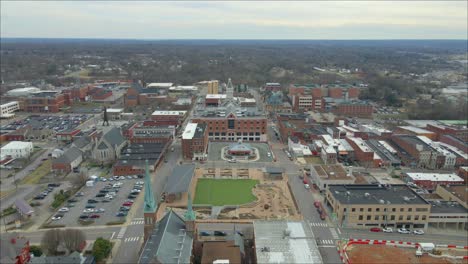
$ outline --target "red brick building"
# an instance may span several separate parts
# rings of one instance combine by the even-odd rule
[[[382,162],[378,159],[374,159],[374,151],[363,140],[359,138],[353,137],[345,137],[346,140],[351,146],[354,150],[355,159],[365,166],[376,167],[378,167],[380,162]],[[373,161],[376,160],[376,162]]]
[[[154,171],[164,159],[165,154],[170,143],[163,144],[159,143],[147,143],[145,144],[131,144],[125,148],[122,152],[118,161],[114,164],[113,171],[113,175],[131,175],[144,174],[145,168],[145,160],[148,160],[149,170]]]
[[[145,126],[141,123],[137,123],[129,128],[128,131],[122,134],[127,137],[131,143],[160,143],[165,144],[168,142],[172,141],[175,135],[176,131],[176,127],[174,126],[154,125],[156,126]]]
[[[164,125],[168,126],[170,125],[178,127],[179,126],[183,123],[186,117],[187,111],[154,111],[151,116],[151,120],[155,123],[152,124],[159,125]]]
[[[89,93],[89,86],[82,86],[84,87],[77,88],[73,88],[61,91],[70,101],[85,101]]]
[[[29,112],[38,113],[56,113],[60,111],[65,105],[65,95],[55,91],[41,91],[43,92],[34,93],[24,99],[25,105],[25,111]]]
[[[206,160],[206,155],[208,144],[208,133],[206,128],[206,124],[188,123],[182,135],[182,153],[184,159],[195,160]]]
[[[99,101],[105,100],[106,99],[112,96],[112,91],[107,89],[103,88],[92,87],[89,92],[90,96],[91,96],[92,100]]]
[[[343,116],[361,117],[364,118],[371,118],[374,110],[373,106],[369,104],[361,103],[343,103],[345,104],[341,104],[337,105],[333,111],[335,114]]]
[[[463,141],[468,142],[468,128],[464,128],[453,126],[436,125],[432,124],[427,124],[426,129],[433,132],[437,134],[436,140],[440,140],[440,138],[444,135],[452,135],[458,138]]]
[[[436,173],[430,172],[432,173],[405,173],[405,177],[407,181],[410,181],[423,188],[429,190],[435,190],[438,185],[443,185],[462,184],[464,183],[464,179],[457,175],[453,173]]]
[[[440,136],[440,142],[450,145],[459,149],[466,153],[468,153],[468,142],[461,139],[454,135],[444,135]]]
[[[74,137],[80,133],[82,131],[79,129],[72,129],[65,131],[56,133],[57,139],[59,141],[64,141],[69,142],[73,141]]]

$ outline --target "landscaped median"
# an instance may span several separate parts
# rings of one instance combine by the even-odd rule
[[[20,181],[20,184],[37,184],[40,180],[40,179],[48,174],[51,170],[51,162],[52,161],[48,160],[46,161],[45,161],[35,170],[27,176]]]

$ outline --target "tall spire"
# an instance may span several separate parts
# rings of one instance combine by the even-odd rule
[[[147,213],[152,213],[156,211],[157,207],[151,185],[151,179],[150,181],[149,171],[148,160],[146,160],[145,163],[145,179],[144,208],[144,212]]]
[[[226,94],[227,100],[233,100],[233,97],[234,89],[233,85],[231,81],[231,77],[230,79],[229,77],[228,82],[226,86]]]
[[[185,220],[188,221],[194,221],[196,218],[195,213],[192,208],[192,201],[190,191],[188,194],[187,210],[185,214],[184,215]]]

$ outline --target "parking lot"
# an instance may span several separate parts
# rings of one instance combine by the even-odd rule
[[[143,179],[137,178],[138,179],[124,177],[125,179],[116,180],[96,181],[93,187],[85,186],[68,200],[75,200],[77,201],[67,202],[62,206],[70,210],[67,212],[58,212],[52,217],[51,222],[58,225],[64,225],[68,227],[75,226],[81,226],[80,220],[80,216],[84,217],[84,215],[89,216],[81,221],[89,221],[88,225],[105,225],[110,222],[121,221],[125,221],[125,216],[116,216],[120,209],[123,203],[127,200],[130,193],[138,181],[143,189]],[[96,197],[102,190],[108,191],[103,193],[103,197]],[[55,221],[53,217],[61,214],[63,217]],[[116,192],[112,199],[106,197],[105,195],[111,195],[112,192]],[[88,204],[94,206],[94,208],[86,208]],[[132,200],[135,200],[138,195],[143,195],[142,194],[136,194]],[[88,203],[88,200],[95,200],[95,203]],[[91,209],[94,211],[84,212],[85,209]],[[74,206],[69,206],[71,202]],[[115,187],[116,185],[120,185],[120,187]],[[109,202],[103,202],[104,200]]]
[[[228,146],[234,142],[231,143],[227,142],[210,142],[209,145],[208,156],[208,160],[211,161],[222,161],[221,155],[221,151],[223,147]],[[260,143],[246,142],[244,143],[250,144],[253,148],[257,148],[259,152],[260,157],[258,158],[260,159],[255,162],[272,162],[273,160],[272,156],[268,156],[267,154],[268,152],[272,152],[270,149],[269,145],[265,143]]]
[[[1,129],[6,131],[10,130],[13,131],[17,129],[26,125],[31,125],[33,129],[50,129],[56,132],[61,132],[73,129],[77,127],[91,117],[91,115],[83,114],[78,115],[31,115],[21,120],[14,121],[8,124],[1,127]]]

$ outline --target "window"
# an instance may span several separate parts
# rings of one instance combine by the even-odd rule
[[[395,212],[396,210],[396,208],[392,208],[392,212]]]
[[[356,208],[352,208],[352,212],[355,212],[356,210]]]
[[[228,119],[228,129],[234,129],[235,127],[235,120],[234,119],[230,119],[229,121]]]
[[[376,208],[376,211],[379,212],[380,212],[380,208]]]
[[[423,215],[422,218],[422,220],[426,220],[426,215]]]
[[[371,220],[371,216],[369,214],[367,217],[367,220]]]
[[[371,212],[372,210],[372,208],[368,208],[368,212]]]
[[[411,220],[411,215],[408,215],[406,219],[407,220]]]
[[[379,216],[377,214],[374,219],[375,220],[379,220]]]
[[[359,220],[363,220],[363,215],[359,215]]]
[[[428,208],[416,208],[416,212],[424,212],[428,211]]]
[[[390,221],[391,220],[395,220],[395,215],[391,215]]]
[[[412,212],[412,208],[410,208],[409,207],[408,212]]]
[[[419,220],[419,215],[415,215],[414,220],[417,220],[415,221]]]
[[[400,215],[399,218],[400,221],[403,220],[403,216]]]
[[[404,208],[400,208],[400,212],[403,212],[404,210]]]
[[[363,212],[364,210],[364,208],[360,208],[360,212]]]

